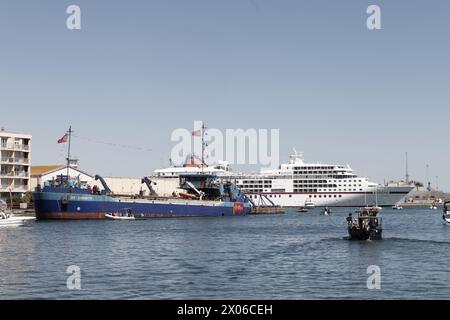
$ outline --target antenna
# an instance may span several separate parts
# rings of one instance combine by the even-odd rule
[[[202,124],[202,156],[202,172],[204,171],[205,163],[204,155],[206,146],[205,139],[205,134],[206,126],[203,121]]]
[[[70,125],[68,133],[68,149],[67,166],[67,178],[68,180],[70,171],[69,173],[70,164],[71,156],[70,158],[71,144],[71,138],[73,131],[72,132],[72,128]]]
[[[408,180],[410,179],[409,172],[408,154],[408,152],[406,152],[406,172],[405,179],[406,177],[406,182],[408,185],[410,181]]]

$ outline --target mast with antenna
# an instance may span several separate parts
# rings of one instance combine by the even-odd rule
[[[409,178],[410,180],[409,171],[408,155],[408,152],[406,152],[406,173],[405,177],[406,179],[406,183],[408,184],[410,183]]]
[[[202,141],[202,172],[204,171],[205,161],[204,157],[206,145],[205,140],[205,133],[206,127],[203,121],[202,123]]]
[[[69,180],[69,176],[70,160],[71,142],[71,137],[73,132],[71,127],[70,125],[68,132],[67,131],[68,137],[68,148],[67,165],[67,177]]]

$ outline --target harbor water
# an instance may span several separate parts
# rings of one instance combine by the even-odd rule
[[[398,211],[383,209],[383,241],[348,241],[345,218],[352,209],[334,208],[331,216],[322,216],[319,208],[304,214],[288,209],[286,215],[208,218],[160,219],[133,221],[40,221],[25,227],[0,228],[0,299],[367,299],[450,299],[450,227],[442,223],[442,211],[425,208],[408,208]],[[68,266],[80,267],[81,290],[71,290],[67,288]],[[367,272],[368,266],[378,266],[380,270],[381,289],[369,290],[367,283],[370,276]]]

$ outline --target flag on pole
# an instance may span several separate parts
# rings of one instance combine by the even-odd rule
[[[198,131],[193,131],[192,134],[192,136],[200,137],[202,134],[201,130],[196,130]]]
[[[68,136],[67,132],[64,136],[57,141],[59,145],[60,144],[65,143],[68,141]]]

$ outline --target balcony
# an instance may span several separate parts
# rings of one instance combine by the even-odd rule
[[[27,158],[20,158],[6,157],[2,157],[1,160],[2,163],[17,164],[29,164],[29,159]]]
[[[28,186],[23,186],[24,185],[20,186],[16,186],[12,187],[12,192],[27,192],[29,190]]]
[[[14,178],[29,178],[29,173],[24,171],[12,171],[8,172],[1,172],[0,175],[1,177]]]
[[[12,148],[17,151],[27,151],[29,150],[29,146],[28,145],[18,144],[14,144]]]
[[[20,171],[22,172],[17,171],[15,172],[14,173],[14,177],[27,178],[28,178],[28,172]]]
[[[19,144],[6,144],[2,143],[0,146],[1,149],[5,150],[9,150],[14,151],[14,150],[19,151],[28,151],[30,150],[30,146],[29,145]]]

